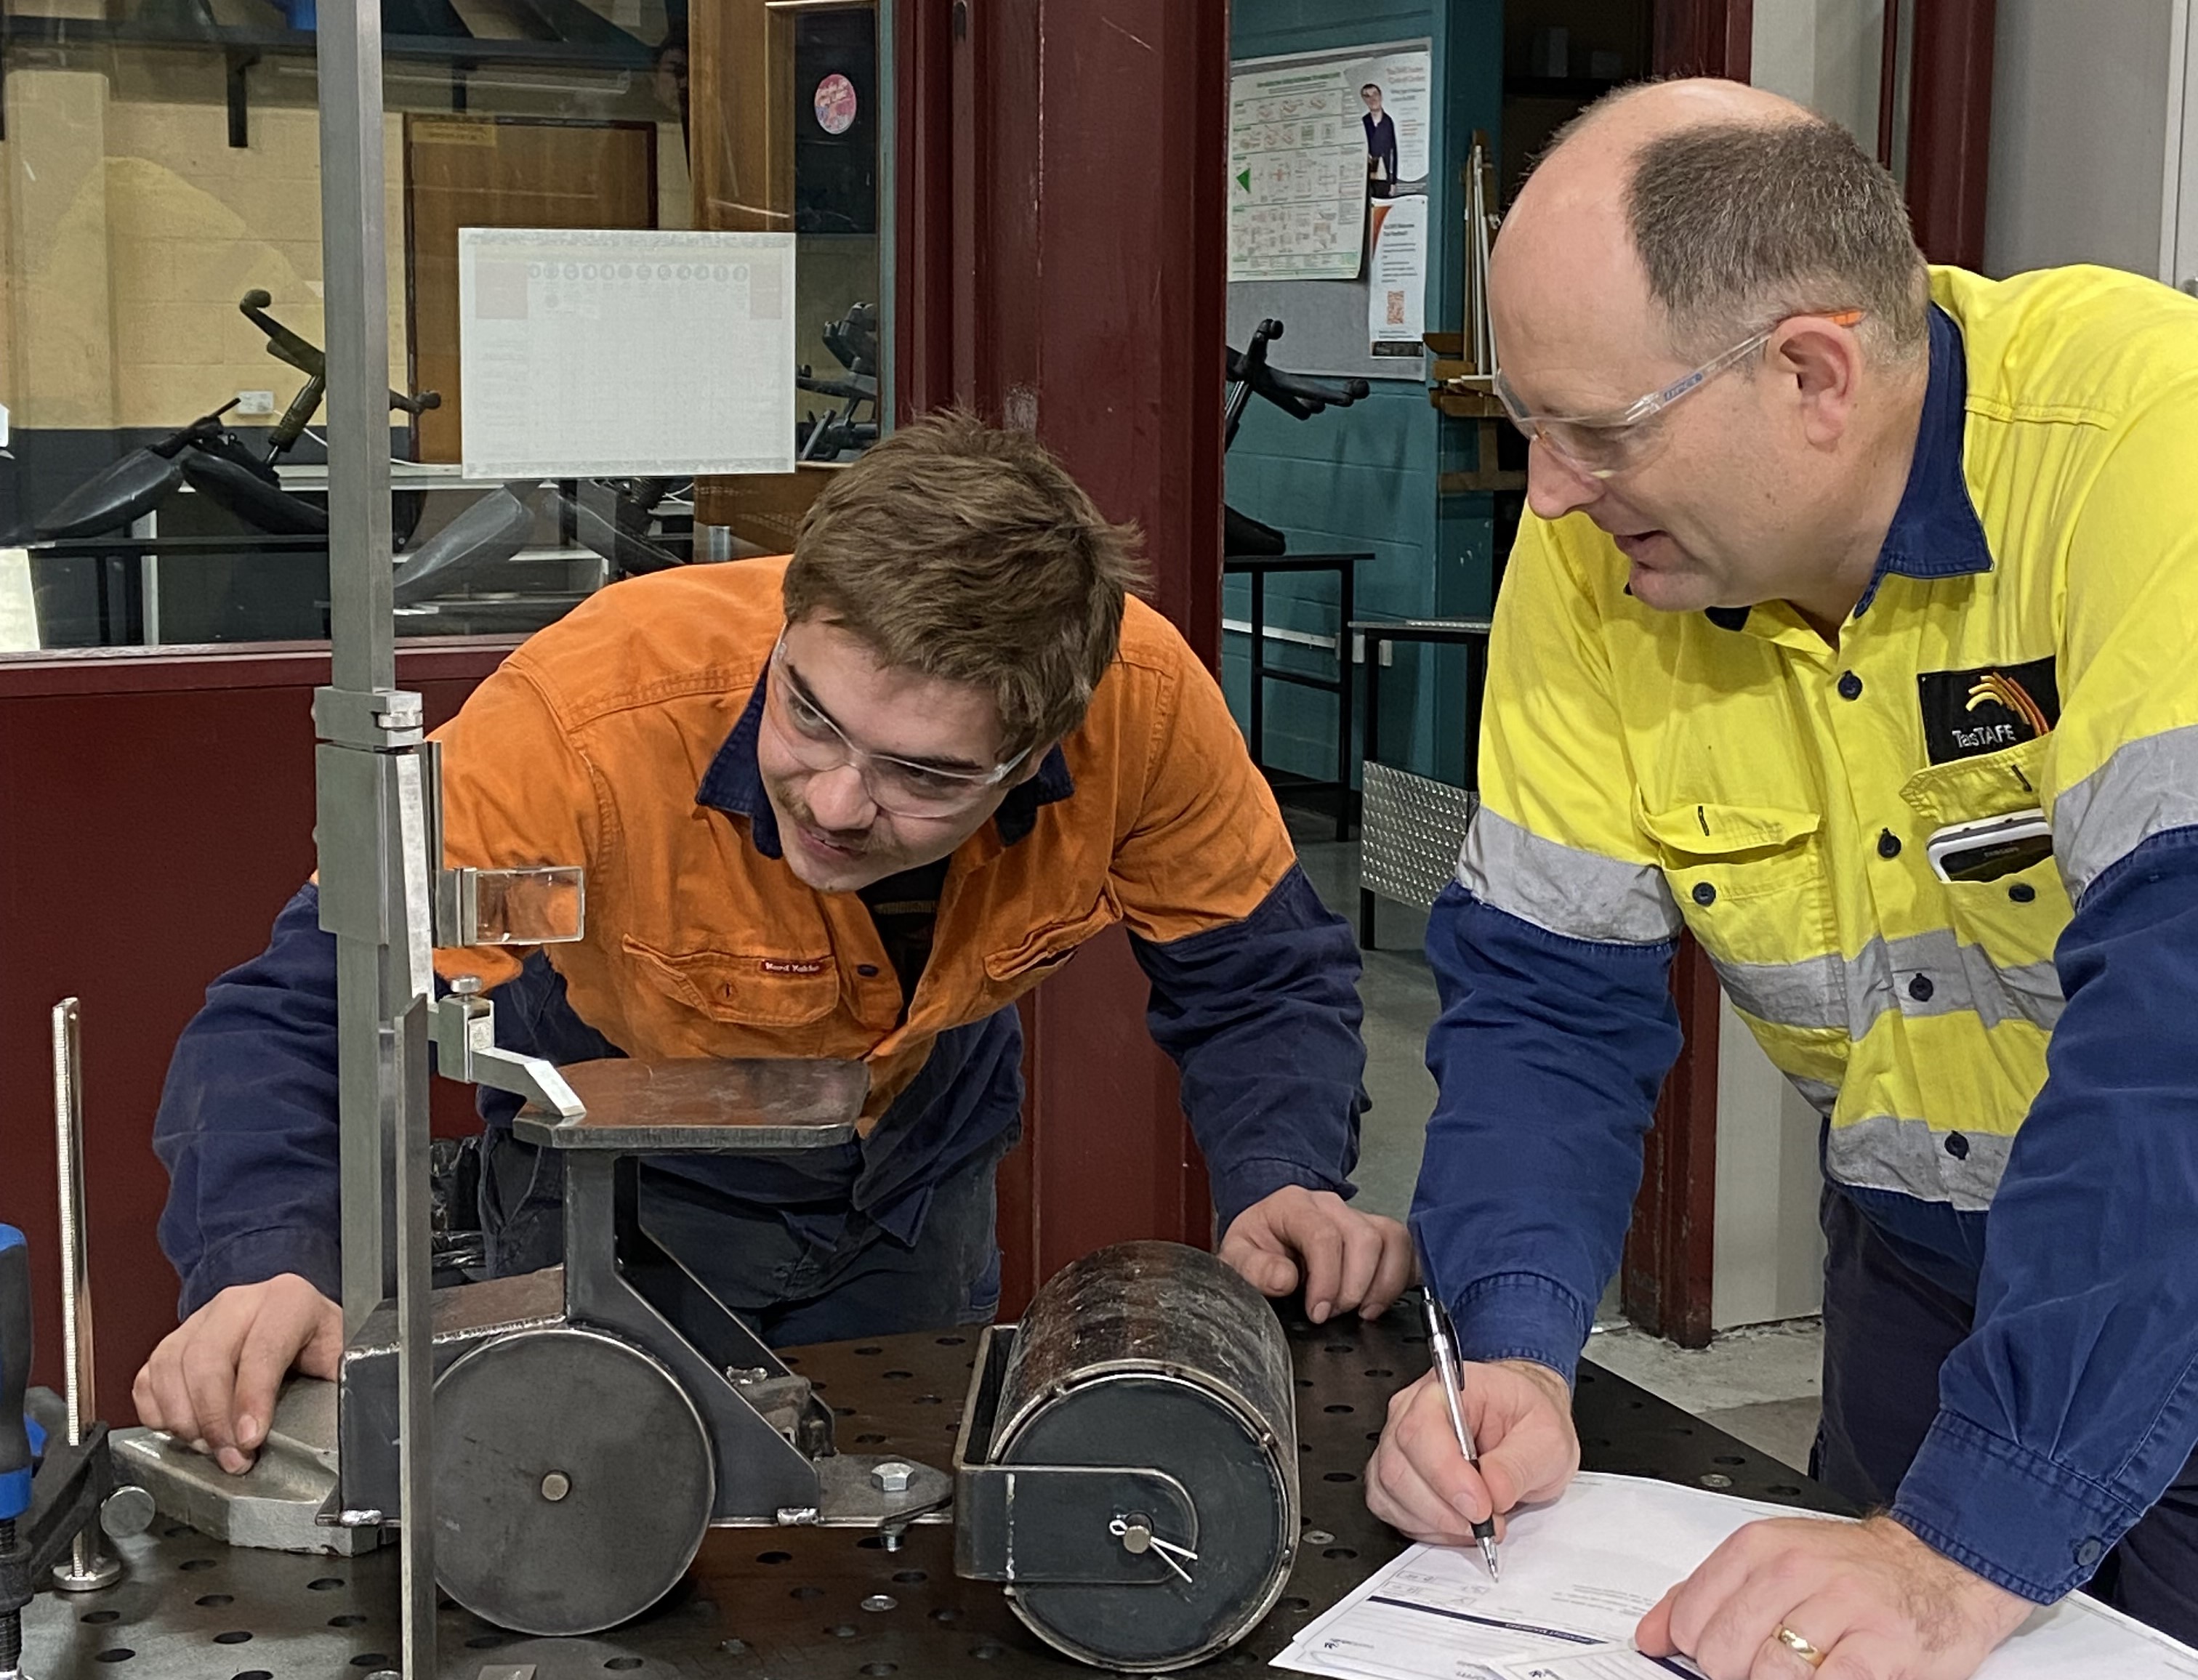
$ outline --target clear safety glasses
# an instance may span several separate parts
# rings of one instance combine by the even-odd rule
[[[1624,407],[1598,414],[1564,416],[1536,415],[1529,411],[1499,371],[1492,387],[1514,425],[1531,440],[1542,443],[1574,470],[1600,480],[1645,466],[1660,450],[1668,433],[1657,422],[1672,407],[1722,374],[1758,355],[1782,325],[1800,315],[1818,316],[1839,326],[1852,326],[1864,317],[1864,310],[1850,309],[1835,311],[1801,311],[1783,317],[1683,375],[1671,384]]]
[[[980,803],[1028,758],[1029,747],[988,771],[966,773],[868,750],[856,744],[800,685],[785,664],[782,632],[770,655],[765,715],[786,749],[806,770],[822,773],[851,764],[857,769],[874,804],[883,812],[916,818],[945,818],[962,814]]]

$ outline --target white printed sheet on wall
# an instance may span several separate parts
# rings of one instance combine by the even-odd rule
[[[792,473],[794,451],[794,236],[782,234],[465,228],[459,232],[462,461],[468,479]]]

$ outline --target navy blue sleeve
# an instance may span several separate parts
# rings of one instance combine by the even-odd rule
[[[1439,1090],[1410,1219],[1468,1359],[1529,1358],[1572,1377],[1602,1290],[1617,1269],[1641,1173],[1642,1148],[1660,1088],[1682,1044],[1668,975],[1676,941],[1638,945],[1588,942],[1551,933],[1492,907],[1453,884],[1432,909],[1426,945],[1442,1004],[1427,1051]]]
[[[1349,924],[1327,909],[1301,869],[1294,865],[1264,901],[1241,921],[1162,944],[1131,939],[1137,961],[1152,984],[1148,1020],[1154,1039],[1180,1067],[1183,1105],[1207,1164],[1221,1232],[1253,1204],[1288,1185],[1352,1195],[1349,1176],[1357,1161],[1364,1055],[1357,983],[1362,964]]]
[[[153,1144],[172,1181],[158,1231],[160,1245],[183,1281],[178,1314],[186,1317],[224,1289],[293,1271],[334,1299],[340,1297],[340,1212],[335,939],[319,928],[317,887],[308,883],[277,916],[267,950],[213,982],[204,1007],[178,1037],[155,1119]],[[566,999],[562,980],[539,950],[529,952],[518,975],[495,989],[497,1043],[562,1065],[623,1053],[579,1019]],[[491,1124],[509,1125],[520,1098],[481,1086],[477,1106]]]
[[[2158,834],[2102,874],[2085,895],[2055,954],[2067,1006],[2050,1040],[2047,1080],[2018,1134],[1991,1210],[1974,1329],[1940,1369],[1940,1410],[1896,1498],[1893,1514],[1933,1547],[2009,1590],[2044,1603],[2089,1579],[2102,1555],[2161,1495],[2198,1442],[2198,828]]]
[[[340,1296],[335,941],[318,927],[317,889],[308,884],[277,916],[267,950],[213,982],[203,1009],[183,1030],[173,1054],[154,1125],[153,1147],[171,1176],[170,1195],[158,1226],[160,1245],[183,1280],[178,1316],[188,1316],[225,1288],[294,1271],[332,1299]]]

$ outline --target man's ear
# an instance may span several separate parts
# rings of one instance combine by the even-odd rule
[[[1798,399],[1803,434],[1813,447],[1828,449],[1837,445],[1852,421],[1864,375],[1866,354],[1854,329],[1820,317],[1803,316],[1786,323],[1773,346],[1772,369]]]

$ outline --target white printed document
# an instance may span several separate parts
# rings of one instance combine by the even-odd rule
[[[1502,1549],[1503,1580],[1492,1583],[1476,1549],[1413,1546],[1300,1633],[1274,1665],[1349,1680],[1666,1680],[1698,1672],[1682,1660],[1648,1658],[1631,1642],[1638,1619],[1733,1532],[1750,1520],[1807,1514],[1650,1479],[1581,1474],[1555,1502],[1513,1514]],[[1978,1680],[2198,1680],[2198,1654],[2082,1596],[2038,1613],[1980,1669]]]
[[[794,464],[794,237],[791,234],[463,228],[459,231],[462,456],[468,479],[792,473]]]

